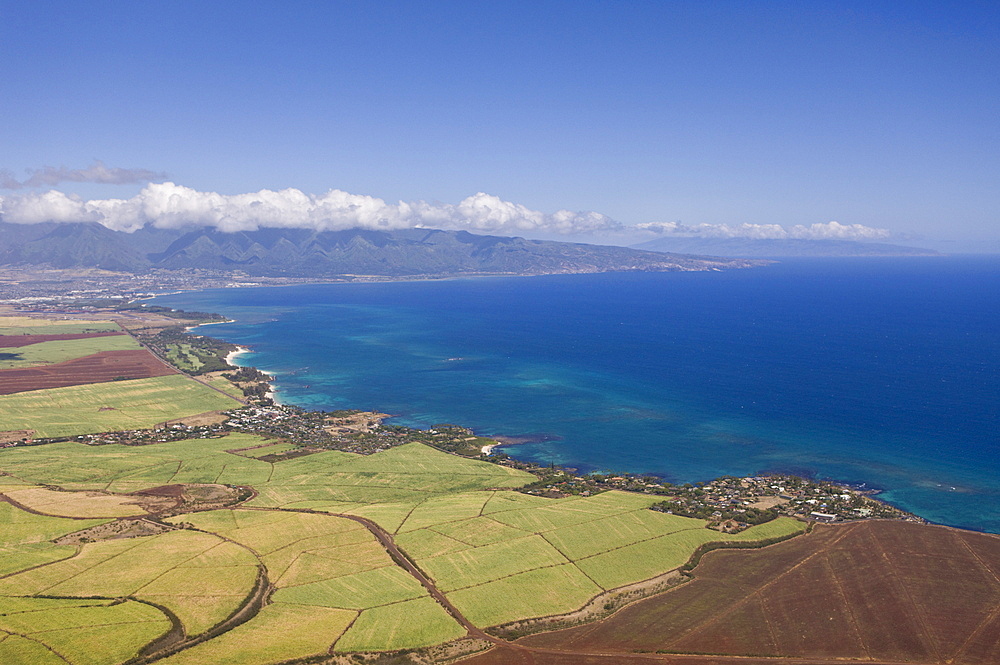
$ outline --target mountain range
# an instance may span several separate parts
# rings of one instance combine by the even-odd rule
[[[760,264],[756,261],[665,253],[614,246],[534,240],[429,229],[324,231],[270,228],[228,233],[213,228],[163,229],[147,226],[131,233],[115,231],[96,223],[45,223],[22,225],[0,222],[0,266],[49,266],[55,268],[96,268],[137,274],[151,269],[240,271],[252,276],[311,278],[356,275],[404,276],[472,274],[539,274],[626,271],[662,271],[734,268]]]

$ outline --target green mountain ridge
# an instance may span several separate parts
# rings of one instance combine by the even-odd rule
[[[620,247],[536,240],[430,229],[317,231],[308,229],[265,229],[229,233],[206,227],[172,230],[145,227],[132,233],[117,232],[95,223],[46,223],[21,226],[0,221],[0,266],[44,265],[59,268],[94,268],[137,273],[151,269],[240,271],[253,276],[284,277],[329,277],[343,275],[373,275],[397,277],[425,275],[585,273],[590,272],[699,270],[750,267],[760,261],[671,254]]]

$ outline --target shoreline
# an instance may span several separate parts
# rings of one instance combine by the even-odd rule
[[[517,441],[515,437],[491,436],[488,438],[495,439],[498,443],[491,443],[480,447],[481,454],[488,457],[491,457],[503,452],[507,453],[516,459],[516,451],[511,450],[507,450],[507,446],[513,446],[519,443],[526,443],[529,441]],[[885,498],[883,493],[887,490],[883,487],[873,487],[870,482],[864,489],[874,494],[878,495],[878,501],[887,505],[905,511],[909,511],[905,507]],[[849,482],[843,482],[830,477],[825,474],[818,474],[814,478],[830,481],[846,487],[852,487],[858,484],[857,481]],[[279,390],[270,390],[265,394],[277,404],[281,403],[274,397],[278,397]],[[985,530],[984,527],[971,526],[956,526],[956,528],[962,528],[976,530]],[[266,372],[271,379],[276,379],[276,375]],[[295,405],[295,400],[293,399],[285,405]],[[954,523],[946,522],[942,522],[948,526],[954,526]],[[703,481],[709,481],[714,480],[714,478],[704,478]],[[365,408],[371,405],[361,405],[357,408]],[[943,523],[933,520],[927,520],[935,523]],[[463,277],[459,277],[451,279],[463,279]],[[755,476],[763,472],[755,472]],[[481,279],[484,276],[474,276]],[[651,473],[647,475],[661,475]],[[465,279],[473,276],[464,276]],[[309,406],[303,407],[309,409]]]
[[[190,333],[194,330],[203,326],[216,325],[226,324],[236,322],[236,319],[227,319],[223,321],[214,321],[196,324],[196,325],[186,327],[184,330],[185,333]]]
[[[226,355],[224,359],[227,364],[234,366],[236,366],[233,361],[238,357],[248,354],[253,353],[248,347],[237,346],[237,348]]]

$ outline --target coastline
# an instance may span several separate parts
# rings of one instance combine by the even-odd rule
[[[238,345],[236,349],[228,353],[225,357],[225,361],[228,365],[237,366],[233,361],[237,358],[243,355],[253,353],[249,348],[239,346]]]
[[[277,374],[265,370],[255,366],[250,365],[247,367],[252,367],[268,377],[268,386],[269,390],[263,395],[269,399],[276,405],[283,405],[277,398],[277,391],[274,385],[274,380]],[[241,356],[253,354],[252,349],[237,345],[236,349],[228,353],[225,357],[225,362],[229,365],[236,367],[244,367],[237,364],[234,361]],[[217,323],[228,323],[229,321]],[[207,326],[212,324],[203,324]]]
[[[358,395],[361,399],[344,400],[343,397],[336,394],[331,395],[330,399],[325,401],[319,397],[309,395],[304,397],[303,402],[304,406],[310,406],[313,408],[335,408],[343,405],[347,405],[351,406],[356,405],[361,408],[384,403],[379,397],[378,392],[373,389],[367,389],[362,391],[358,391]],[[824,468],[813,471],[802,466],[799,471],[807,474],[816,473],[815,477],[828,478],[845,478],[853,483],[857,483],[863,480],[868,481],[869,487],[876,484],[884,491],[887,489],[893,489],[897,487],[897,483],[890,483],[887,481],[877,482],[883,475],[874,473],[871,475],[876,480],[870,480],[868,475],[862,475],[859,473],[850,473],[850,468],[844,473],[837,473],[837,471],[843,470],[838,467],[829,469]],[[756,434],[756,430],[747,429],[745,433],[743,430],[734,430],[740,435],[745,434],[746,441],[733,439],[733,441],[727,439],[721,443],[726,444],[725,450],[729,452],[731,448],[732,455],[726,457],[719,455],[720,459],[732,459],[738,461],[742,461],[744,457],[742,453],[746,452],[746,459],[752,463],[756,458],[755,453],[759,447],[750,445],[754,442],[753,435]],[[708,480],[713,477],[708,475],[693,477],[689,475],[684,475],[679,472],[675,475],[671,475],[675,468],[669,459],[664,459],[664,462],[658,466],[653,467],[643,464],[643,459],[637,453],[631,456],[636,463],[625,468],[635,471],[641,470],[644,468],[649,471],[658,471],[664,474],[668,479],[681,481],[686,480],[693,482],[696,480]],[[934,511],[925,513],[921,511],[927,517],[935,522],[955,525],[959,524],[969,528],[983,528],[977,520],[975,515],[971,515],[977,509],[970,509],[965,511],[972,516],[966,519],[964,514],[959,514],[956,519],[952,519],[951,515],[945,513],[945,506],[938,510],[936,506]],[[504,423],[501,418],[493,417],[491,421],[485,422],[478,421],[474,419],[470,421],[461,419],[458,415],[449,416],[445,415],[435,420],[426,420],[426,423],[437,422],[440,420],[444,422],[451,422],[462,423],[469,422],[474,429],[479,429],[480,425],[490,435],[505,432]],[[481,452],[489,456],[496,456],[505,453],[509,454],[515,457],[520,457],[536,459],[541,459],[549,455],[540,455],[539,451],[548,451],[548,448],[533,446],[516,450],[507,448],[490,443],[489,449]],[[882,493],[879,497],[888,504],[898,505],[904,505],[911,510],[920,508],[923,504],[915,503],[913,499],[910,495],[900,493],[896,494],[891,493],[887,494]],[[295,404],[299,402],[300,384],[307,384],[311,382],[307,379],[303,380],[303,376],[288,376],[281,379],[289,383],[288,388],[293,391],[289,396],[289,401],[285,404]],[[220,306],[229,302],[223,298],[216,298],[202,298],[193,302],[203,302],[206,306],[200,307],[188,307],[181,298],[171,299],[173,306],[180,307],[186,307],[189,309],[200,309],[209,311],[213,311],[210,305],[214,301]],[[760,471],[769,470],[773,468],[768,462],[757,466],[749,463],[743,466],[747,467],[737,469],[738,476],[747,473],[756,473]],[[512,422],[513,427],[511,429],[514,434],[527,431],[534,431],[531,424],[526,417]],[[356,365],[352,362],[346,362],[345,367],[350,368],[356,379],[362,382],[366,381],[364,374],[366,368],[360,364]],[[245,334],[241,331],[239,335],[229,335],[229,328],[223,333],[220,328],[220,336],[224,338],[228,338],[234,341],[246,340],[253,342],[256,338],[250,334]],[[280,335],[277,339],[278,346],[272,347],[268,347],[267,357],[271,357],[273,352],[275,353],[274,358],[284,358],[284,356],[277,353],[280,349],[282,343]],[[257,295],[252,296],[242,296],[241,298],[232,300],[235,303],[256,303]],[[244,361],[251,365],[256,360],[260,362],[270,364],[270,362],[284,362],[283,360],[273,361],[265,361],[261,358],[248,359],[240,358],[236,362]],[[286,297],[281,294],[266,296],[265,300],[269,303],[272,301],[276,302],[280,302]],[[453,351],[449,349],[442,351],[442,357],[449,356],[468,355],[461,351]],[[294,365],[288,365],[289,369],[310,364],[308,360],[304,360],[296,356],[297,360]],[[365,292],[357,296],[352,292],[349,298],[345,297],[347,301],[353,302],[366,297]],[[457,293],[478,293],[488,287],[481,287],[473,289],[470,291],[464,288]],[[474,369],[482,369],[469,363],[469,366],[461,368],[468,374],[474,373]],[[442,383],[438,384],[450,391],[451,379],[442,375],[434,375],[434,377],[441,376],[442,381],[448,378],[449,384]],[[587,469],[594,468],[609,468],[616,469],[621,467],[611,464],[605,464],[598,467],[586,467]],[[539,430],[554,430],[554,427],[547,427],[544,423],[537,426]],[[948,478],[949,484],[956,485],[955,481],[962,480],[962,476],[953,478]],[[785,439],[781,438],[776,435],[776,445],[784,445]],[[562,455],[554,459],[569,460],[573,455]],[[299,327],[295,322],[290,321],[285,324],[287,329],[290,326]],[[336,406],[330,406],[322,407],[316,406],[328,402]],[[746,450],[736,448],[737,444],[745,445]],[[395,404],[406,404],[409,402],[396,400]],[[838,439],[833,439],[833,444],[839,444],[842,442]],[[381,371],[380,366],[375,366],[375,371]],[[376,378],[381,381],[382,375],[376,375]],[[476,411],[472,408],[464,410],[470,412]],[[687,420],[681,420],[681,425],[685,425]],[[309,292],[305,292],[302,298],[306,298]],[[404,397],[413,391],[402,393]],[[458,399],[462,397],[461,393],[456,393]],[[397,406],[396,411],[402,411],[406,409],[401,409]],[[449,287],[446,293],[451,293],[452,289]],[[239,318],[247,318],[243,315],[238,314]],[[678,416],[679,419],[685,418],[687,416]],[[883,457],[888,457],[888,453],[880,456]],[[790,466],[793,471],[798,467]],[[783,431],[777,431],[777,434],[783,434]],[[923,498],[923,494],[919,494],[918,498]],[[517,287],[519,294],[522,287]],[[638,410],[635,415],[642,415]],[[463,379],[460,375],[456,379]],[[729,425],[728,421],[722,425]],[[603,429],[598,432],[604,434]],[[355,370],[362,375],[358,376]],[[285,332],[292,333],[290,329]],[[432,412],[437,414],[440,410]],[[546,294],[550,289],[545,289]],[[547,421],[541,420],[540,424]],[[264,352],[263,347],[259,351]],[[314,388],[320,387],[315,384]],[[388,370],[385,374],[389,376]],[[726,471],[721,471],[717,473],[723,473]],[[626,422],[623,426],[629,425]],[[769,429],[765,434],[770,433]],[[381,295],[381,291],[376,293]],[[483,446],[479,446],[481,451]],[[488,415],[495,416],[492,413]],[[320,293],[328,293],[324,291]],[[331,339],[335,338],[331,335]],[[488,443],[484,441],[480,443]],[[957,502],[953,502],[958,506]],[[505,444],[509,442],[504,441]]]
[[[196,329],[203,326],[216,325],[226,324],[236,322],[236,319],[227,319],[223,321],[214,321],[196,324],[196,325],[186,327],[184,330],[185,333],[189,333]]]

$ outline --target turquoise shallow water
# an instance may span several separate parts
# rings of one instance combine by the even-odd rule
[[[788,471],[870,485],[885,490],[881,497],[936,522],[1000,532],[1000,264],[995,257],[794,261],[759,269],[732,272],[587,275],[215,290],[160,297],[155,304],[225,313],[238,321],[201,331],[253,348],[241,361],[276,373],[280,401],[312,408],[374,407],[398,415],[398,422],[424,427],[441,422],[461,423],[488,435],[522,436],[533,442],[506,449],[517,457],[578,467],[657,473],[673,481],[705,480],[724,474]]]

